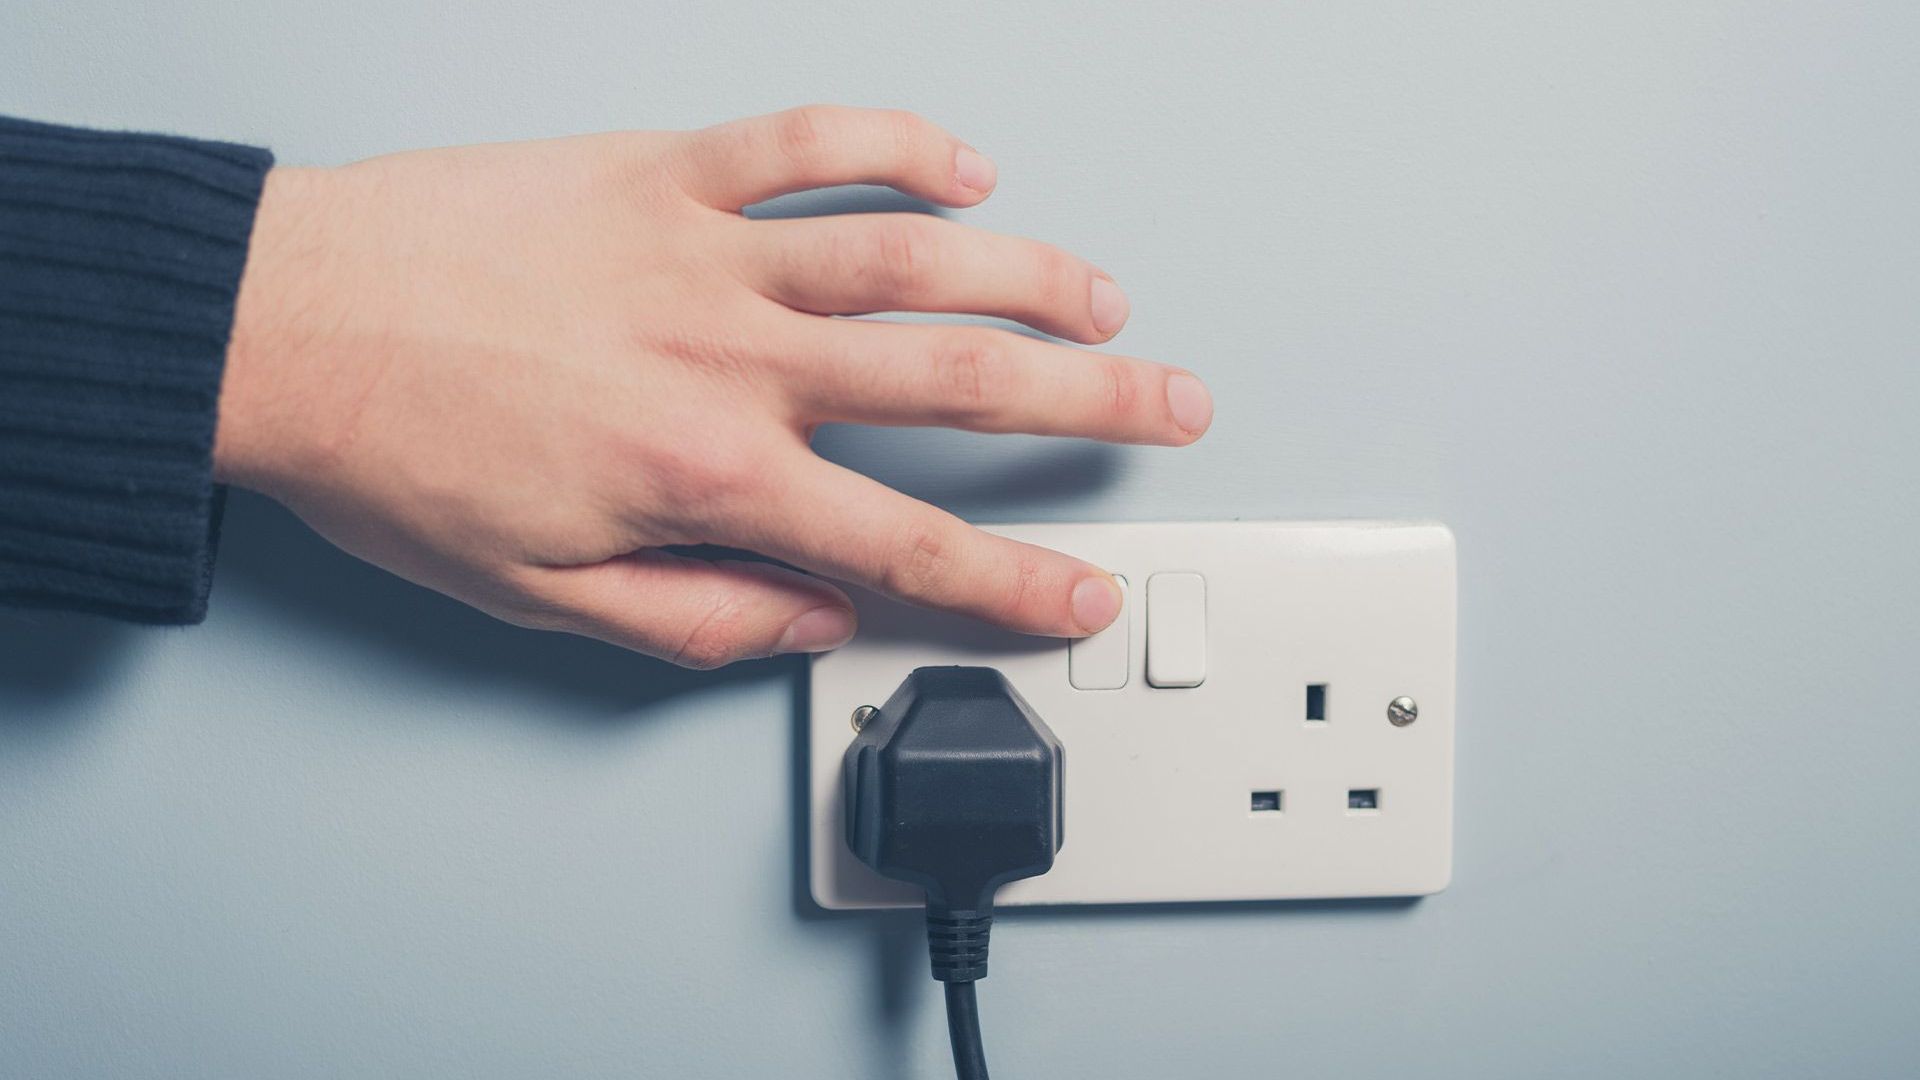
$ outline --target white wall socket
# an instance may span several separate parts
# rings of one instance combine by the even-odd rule
[[[856,860],[846,845],[840,781],[854,709],[881,704],[916,666],[952,664],[998,667],[1064,743],[1065,842],[1050,873],[1004,886],[998,905],[1137,903],[1425,895],[1445,888],[1451,873],[1455,639],[1455,560],[1453,535],[1443,525],[1386,522],[1234,523],[988,525],[993,532],[1072,553],[1124,577],[1129,599],[1114,627],[1086,643],[1024,637],[857,592],[861,631],[849,645],[813,661],[810,690],[810,879],[814,900],[829,910],[905,906],[923,902],[919,889],[881,878]],[[1412,723],[1396,724],[1391,704],[1404,697],[1418,706]]]

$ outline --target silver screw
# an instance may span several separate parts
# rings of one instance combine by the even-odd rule
[[[1391,724],[1396,727],[1404,727],[1414,723],[1418,716],[1418,704],[1412,697],[1400,696],[1392,700],[1387,707],[1387,716]]]
[[[862,705],[853,710],[850,718],[853,730],[859,733],[877,714],[877,708],[870,705]]]

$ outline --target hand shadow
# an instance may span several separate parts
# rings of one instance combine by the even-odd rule
[[[658,702],[703,688],[789,676],[796,662],[791,658],[744,662],[711,672],[696,672],[580,636],[515,627],[428,589],[416,586],[333,547],[286,509],[261,496],[235,490],[229,499],[213,601],[215,607],[253,605],[301,626],[304,633],[347,640],[360,647],[403,658],[408,667],[465,685],[498,685],[530,690],[556,701],[555,715],[621,717]]]
[[[1120,477],[1124,466],[1121,448],[1103,444],[1017,435],[980,435],[940,429],[891,430],[827,424],[814,434],[813,447],[821,456],[869,476],[897,490],[970,519],[985,522],[1016,520],[1070,520],[1087,515],[1074,511],[1093,502]]]
[[[74,613],[0,610],[0,725],[6,725],[9,734],[38,725],[49,725],[63,717],[77,717],[91,697],[110,689],[141,635],[159,632],[97,616]]]
[[[946,216],[947,211],[936,205],[885,187],[854,185],[800,192],[750,206],[744,212],[744,216],[756,220],[779,220],[847,214],[902,212]]]

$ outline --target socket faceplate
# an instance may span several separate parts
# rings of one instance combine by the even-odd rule
[[[880,878],[855,859],[845,844],[839,777],[855,708],[881,703],[913,668],[962,663],[998,667],[1065,744],[1065,842],[1050,873],[1003,887],[998,905],[1139,903],[1425,895],[1445,889],[1451,873],[1455,637],[1454,537],[1443,525],[1380,522],[1232,523],[995,524],[992,532],[1072,553],[1126,578],[1125,683],[1116,689],[1075,689],[1085,675],[1071,677],[1067,642],[1016,635],[852,590],[861,625],[854,642],[812,662],[809,725],[810,880],[815,902],[831,910],[920,904],[919,890]],[[1196,645],[1204,650],[1204,678],[1196,687],[1155,687],[1147,679],[1149,649],[1171,649],[1188,671]],[[1180,619],[1156,619],[1161,641],[1148,637],[1153,575],[1179,585]],[[1192,573],[1204,579],[1203,642],[1189,639]],[[1389,705],[1402,696],[1417,703],[1417,720],[1402,726],[1390,722]]]

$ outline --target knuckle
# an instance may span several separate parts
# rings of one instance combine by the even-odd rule
[[[472,601],[477,607],[501,621],[523,628],[544,631],[584,632],[590,621],[580,612],[578,601],[556,591],[539,570],[522,565],[498,569],[482,596]]]
[[[695,200],[702,176],[713,171],[715,164],[726,157],[721,134],[710,129],[705,131],[678,133],[653,152],[655,159],[651,168],[618,167],[613,170],[615,183],[620,186],[619,194],[627,198],[640,197],[640,205],[650,207],[660,205],[662,192],[655,178],[663,178],[670,187],[667,191],[683,200]]]
[[[757,495],[764,467],[745,439],[675,437],[652,444],[644,460],[653,490],[671,505],[698,511],[734,504]]]
[[[806,105],[785,111],[777,116],[773,125],[774,142],[780,154],[792,165],[803,172],[810,171],[817,166],[826,150],[832,124],[832,111],[828,106]]]
[[[878,576],[884,590],[894,595],[919,598],[941,595],[950,572],[951,552],[940,530],[932,521],[917,517],[901,527],[886,553],[886,561]]]
[[[928,147],[933,140],[929,138],[934,132],[933,125],[923,117],[911,110],[890,109],[883,110],[880,117],[885,129],[891,134],[896,145],[903,155],[911,155],[916,151]]]
[[[954,420],[981,421],[989,419],[996,403],[1002,398],[1005,384],[1010,376],[1011,360],[1005,345],[991,332],[955,334],[934,356],[934,388],[943,414]]]
[[[527,629],[550,631],[569,629],[573,626],[573,617],[560,605],[529,590],[510,591],[484,605],[483,610],[504,622]]]
[[[650,321],[647,314],[636,312],[629,316],[624,327],[626,350],[640,356],[663,355],[691,369],[719,379],[735,389],[751,388],[755,381],[755,372],[759,359],[755,346],[754,329],[744,314],[736,314],[736,309],[727,307],[708,320],[690,325],[661,327],[655,311]]]
[[[723,597],[716,599],[712,607],[691,629],[667,658],[674,664],[696,670],[713,670],[747,656],[745,625],[746,614],[738,601]]]
[[[930,230],[922,223],[914,221],[895,221],[876,228],[869,268],[875,284],[896,297],[909,298],[924,292],[928,285],[935,256],[935,240]]]
[[[729,652],[704,652],[684,650],[671,659],[675,665],[698,671],[711,671],[727,665],[740,658]]]
[[[1039,563],[1032,553],[1023,551],[1015,556],[1010,571],[1001,588],[1001,595],[995,608],[999,621],[1008,624],[1025,624],[1028,610],[1040,593],[1042,571]]]
[[[1083,311],[1086,301],[1085,287],[1075,288],[1076,282],[1084,280],[1079,261],[1055,248],[1042,245],[1036,248],[1033,259],[1032,299],[1043,310],[1052,311],[1065,310],[1070,304]]]
[[[1099,394],[1098,403],[1107,418],[1117,423],[1127,420],[1139,409],[1143,394],[1139,379],[1128,364],[1114,359],[1105,359],[1099,363]]]

